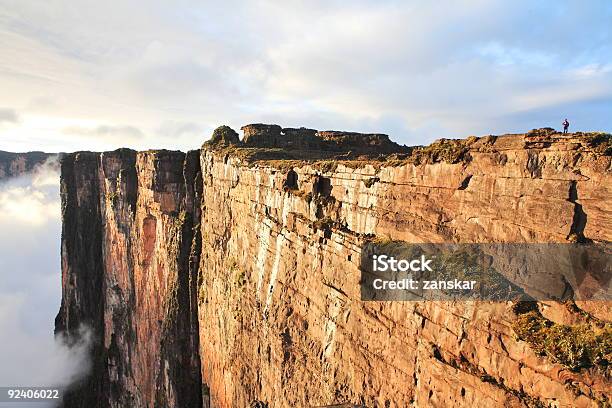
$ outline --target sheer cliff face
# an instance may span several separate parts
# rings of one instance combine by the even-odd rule
[[[364,241],[374,236],[411,242],[561,242],[594,240],[611,241],[610,156],[596,147],[591,135],[562,136],[549,132],[442,143],[408,154],[404,148],[395,160],[300,162],[294,152],[278,152],[251,146],[237,146],[235,137],[223,137],[227,146],[205,146],[200,153],[148,152],[77,153],[67,156],[61,165],[64,226],[62,242],[63,300],[56,329],[74,333],[81,323],[95,329],[94,371],[84,384],[77,384],[67,406],[198,406],[210,403],[214,406],[316,406],[349,403],[371,406],[533,406],[551,404],[592,407],[605,401],[609,378],[593,368],[574,372],[535,352],[529,343],[518,339],[512,328],[517,314],[510,303],[460,302],[361,302],[359,268]],[[582,301],[575,310],[550,302],[538,305],[542,314],[559,323],[573,322],[586,311],[600,321],[611,321],[605,305]],[[320,147],[309,131],[297,144]],[[359,136],[332,135],[323,140],[339,140],[360,141]],[[248,128],[251,142],[262,135]]]
[[[62,258],[63,302],[56,321],[56,331],[74,334],[83,323],[93,331],[94,343],[92,347],[93,371],[67,398],[67,406],[201,406],[201,390],[196,305],[198,235],[200,178],[198,154],[162,151],[137,153],[128,149],[100,154],[84,152],[69,155],[62,161],[62,211],[63,215]]]

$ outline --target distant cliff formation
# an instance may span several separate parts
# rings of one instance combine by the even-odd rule
[[[373,239],[412,242],[612,242],[612,173],[609,135],[593,133],[563,135],[547,128],[525,134],[438,141],[424,148],[395,145],[386,135],[320,131],[258,124],[243,127],[244,139],[228,126],[219,128],[201,150],[188,152],[119,150],[105,153],[77,152],[64,156],[61,167],[62,218],[62,301],[55,330],[76,337],[82,323],[93,329],[92,372],[67,395],[66,407],[285,407],[340,406],[396,407],[411,406],[604,406],[609,403],[610,375],[605,355],[611,334],[609,305],[595,302],[545,302],[525,304],[481,302],[361,302],[359,264],[365,243]],[[547,329],[566,349],[543,343]],[[577,364],[569,354],[580,341],[584,351]]]
[[[30,172],[43,163],[50,157],[55,154],[51,154],[37,151],[22,153],[17,153],[0,151],[0,181],[10,178],[19,176],[26,173]]]

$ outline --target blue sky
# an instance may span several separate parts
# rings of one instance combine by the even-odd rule
[[[384,132],[404,144],[425,144],[437,138],[527,131],[536,127],[550,126],[559,128],[564,117],[568,117],[574,130],[612,130],[612,1],[352,1],[211,1],[45,1],[1,0],[0,5],[0,150],[24,151],[29,150],[61,151],[114,149],[118,147],[190,149],[199,147],[217,125],[228,124],[236,129],[245,123],[260,122],[325,129]]]

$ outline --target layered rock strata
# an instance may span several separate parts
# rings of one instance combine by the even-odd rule
[[[284,129],[258,125],[246,129],[243,142],[226,129],[199,152],[141,152],[79,153],[68,155],[62,163],[63,233],[62,243],[63,299],[56,326],[59,332],[75,333],[82,323],[94,328],[94,369],[87,381],[76,386],[66,406],[147,406],[292,407],[361,405],[374,407],[433,406],[604,406],[609,403],[610,376],[601,359],[570,367],[567,361],[542,346],[516,323],[536,315],[549,327],[574,327],[577,323],[607,336],[611,317],[607,303],[585,301],[562,305],[556,302],[523,305],[485,302],[363,302],[360,297],[360,263],[364,244],[373,239],[412,242],[611,242],[611,165],[608,136],[597,134],[560,134],[546,129],[523,135],[492,136],[455,141],[442,140],[424,148],[409,149],[393,145],[382,158],[378,147],[388,140],[380,136],[301,130]],[[294,144],[307,147],[302,159]],[[359,150],[359,159],[343,153]]]

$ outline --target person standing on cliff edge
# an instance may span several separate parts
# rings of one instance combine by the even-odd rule
[[[566,118],[565,118],[562,124],[563,126],[563,134],[567,134],[568,133],[569,123],[568,119]]]

